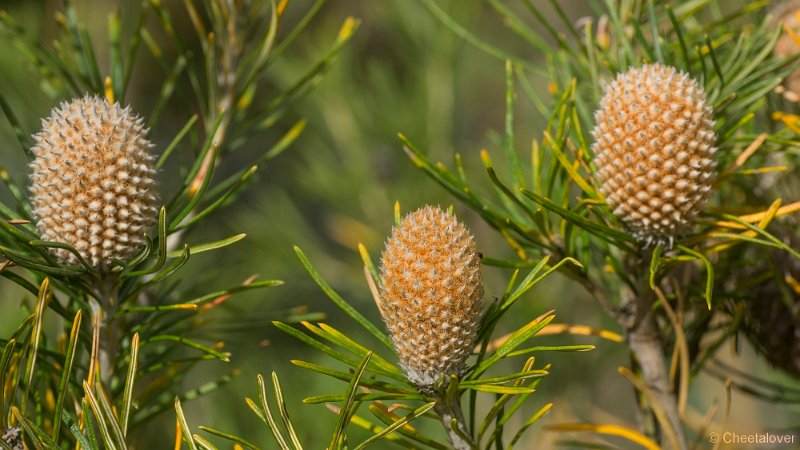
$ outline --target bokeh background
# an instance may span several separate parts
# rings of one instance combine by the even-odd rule
[[[454,152],[461,153],[468,176],[488,187],[479,158],[480,149],[497,150],[495,135],[504,127],[504,62],[463,41],[438,21],[418,2],[407,0],[329,0],[306,32],[272,66],[270,83],[277,89],[290,85],[327,50],[344,18],[354,16],[362,24],[331,71],[313,93],[295,106],[280,128],[227,157],[221,171],[234,172],[257,150],[267,148],[295,121],[305,116],[309,125],[292,148],[260,170],[257,180],[241,197],[184,238],[189,242],[203,242],[245,232],[246,240],[211,256],[197,255],[182,272],[183,282],[220,287],[241,282],[252,274],[286,281],[284,286],[240,295],[218,310],[212,324],[200,327],[193,337],[211,343],[222,341],[233,356],[229,364],[211,362],[194,369],[183,388],[193,388],[232,371],[237,375],[230,384],[183,405],[192,425],[208,424],[273,448],[272,437],[245,405],[244,396],[257,396],[256,374],[279,373],[292,416],[308,449],[324,448],[337,417],[321,405],[302,405],[305,396],[344,391],[344,384],[295,368],[289,360],[326,361],[324,357],[274,329],[270,321],[305,312],[324,312],[327,322],[370,343],[353,321],[341,314],[308,277],[291,248],[298,244],[326,279],[375,323],[381,323],[364,280],[357,244],[364,243],[376,260],[391,228],[395,200],[405,212],[427,203],[448,206],[455,200],[410,164],[396,135],[401,131],[436,159],[451,165]],[[635,427],[632,388],[616,373],[616,367],[630,363],[622,345],[590,337],[561,336],[536,338],[541,342],[597,344],[597,350],[586,353],[542,354],[553,368],[526,406],[529,413],[554,400],[554,410],[527,434],[519,448],[550,448],[558,441],[587,438],[542,430],[542,425],[578,421],[618,423]],[[554,307],[558,322],[583,324],[619,331],[578,287],[555,275],[539,285],[520,302],[501,328],[507,332]],[[54,103],[43,91],[34,70],[5,38],[0,37],[0,90],[30,134],[34,134]],[[437,3],[474,33],[534,63],[545,64],[535,50],[516,39],[484,1],[450,0]],[[778,402],[767,402],[734,390],[731,400],[729,429],[741,433],[792,428],[800,425],[800,408]],[[31,36],[48,44],[55,32],[54,15],[63,8],[61,1],[1,0],[0,8],[9,11]],[[165,74],[146,51],[141,51],[128,98],[135,111],[149,111]],[[75,0],[75,6],[96,42],[105,42],[107,15],[116,7],[123,9],[123,23],[139,6],[137,1]],[[698,425],[714,403],[721,407],[716,419],[721,422],[726,403],[723,382],[703,374],[691,391],[689,423]],[[777,382],[797,386],[797,381],[771,369],[742,341],[720,353],[733,366]],[[31,305],[32,298],[6,282],[0,284],[0,336],[8,336],[24,315],[22,305]],[[492,257],[513,258],[504,242],[473,213],[455,203],[456,213],[475,233],[481,252]],[[18,180],[27,178],[22,154],[8,122],[0,119],[0,163]],[[531,139],[540,137],[543,124],[528,103],[519,101],[516,119],[517,145],[523,155],[530,150]],[[144,425],[141,448],[170,448],[175,437],[171,411]],[[169,105],[152,132],[157,149],[163,149],[186,119],[178,105]],[[510,271],[486,267],[487,296],[501,295]],[[583,0],[560,1],[573,21],[597,13]],[[307,0],[291,0],[286,21],[296,21],[312,2]],[[179,28],[190,28],[179,1],[164,1],[173,10]],[[163,191],[169,193],[175,178],[169,166],[159,175]],[[108,53],[102,46],[97,49],[101,66],[107,65]],[[547,80],[533,80],[533,85],[546,96]]]

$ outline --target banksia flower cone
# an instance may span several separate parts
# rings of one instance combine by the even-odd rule
[[[695,80],[671,67],[660,64],[651,64],[622,73],[608,86],[595,114],[594,143],[592,147],[595,156],[596,176],[601,185],[600,190],[615,213],[636,238],[647,243],[658,242],[672,242],[675,237],[687,231],[709,196],[716,170],[714,158],[716,136],[713,129],[712,110],[708,105],[705,93]]]
[[[473,349],[482,313],[483,284],[480,270],[481,262],[474,240],[465,226],[454,217],[435,207],[426,206],[407,215],[393,231],[381,259],[380,274],[382,284],[378,306],[389,331],[401,365],[410,381],[423,389],[432,387],[441,375],[459,374]]]
[[[22,435],[20,428],[15,426],[7,428],[1,439],[13,450],[24,450]]]
[[[87,96],[60,104],[43,123],[43,129],[35,137],[33,151],[35,158],[31,165],[31,199],[34,217],[42,239],[64,243],[74,247],[89,264],[101,270],[108,269],[113,259],[128,260],[144,247],[145,235],[157,220],[153,159],[149,152],[151,144],[146,138],[142,119],[132,114],[130,110],[95,96]],[[76,263],[74,255],[64,250],[56,250],[55,255],[64,263]]]

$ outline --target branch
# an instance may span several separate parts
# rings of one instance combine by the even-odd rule
[[[645,386],[652,394],[649,400],[657,404],[650,404],[653,409],[663,411],[666,424],[672,430],[663,430],[663,423],[656,422],[657,431],[663,448],[675,448],[681,450],[686,450],[688,447],[683,426],[681,421],[675,394],[670,384],[669,373],[664,360],[665,352],[658,325],[653,311],[655,302],[654,292],[650,289],[647,271],[642,269],[648,265],[644,262],[650,260],[648,251],[639,261],[637,273],[637,288],[635,306],[628,314],[628,319],[619,324],[626,328],[628,344],[633,355],[639,364]]]

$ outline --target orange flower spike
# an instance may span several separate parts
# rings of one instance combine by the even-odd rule
[[[483,285],[481,273],[481,261],[473,238],[465,226],[454,217],[437,207],[426,206],[405,216],[393,230],[382,255],[380,267],[379,310],[388,329],[401,365],[410,381],[423,390],[431,389],[439,378],[461,373],[474,345],[483,310]]]

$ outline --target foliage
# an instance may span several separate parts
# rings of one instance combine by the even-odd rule
[[[0,202],[0,275],[22,292],[25,318],[0,345],[0,433],[22,431],[27,448],[123,448],[164,442],[162,430],[175,429],[175,448],[304,448],[323,438],[328,449],[373,447],[450,448],[442,429],[460,429],[445,418],[464,407],[465,439],[487,449],[531,445],[523,436],[551,409],[550,363],[532,358],[538,351],[590,351],[591,345],[544,345],[540,336],[555,333],[596,334],[619,343],[627,339],[633,359],[617,373],[637,392],[642,428],[634,429],[620,420],[544,425],[547,430],[593,434],[594,442],[566,442],[571,445],[609,445],[622,439],[645,448],[681,448],[685,437],[701,439],[721,410],[726,424],[732,388],[773,403],[798,404],[800,391],[732,365],[719,355],[744,336],[775,365],[791,374],[797,367],[783,333],[800,328],[792,313],[800,302],[796,213],[798,115],[785,79],[797,73],[797,58],[776,55],[776,42],[798,37],[771,16],[771,1],[595,0],[579,4],[591,10],[593,19],[579,19],[558,0],[417,1],[371,2],[186,0],[182,2],[123,2],[100,33],[71,0],[56,13],[53,44],[48,44],[22,19],[0,10],[0,42],[20,57],[50,102],[95,92],[144,114],[159,149],[165,203],[146,249],[131,261],[119,261],[110,277],[85,264],[59,265],[48,250],[66,245],[38,240],[23,180],[11,171],[0,170],[8,201]],[[701,82],[714,105],[720,171],[713,200],[693,232],[673,246],[641,247],[608,208],[594,180],[590,132],[603,86],[625,69],[656,61],[676,66]],[[363,300],[375,295],[380,281],[369,255],[385,234],[391,197],[410,203],[447,201],[452,194],[495,230],[477,229],[486,265],[503,274],[505,289],[485,313],[475,354],[465,375],[448,381],[445,400],[417,391],[394,361],[390,341]],[[281,284],[252,275],[226,288],[196,264],[284,275],[304,302],[313,300],[293,271],[306,271],[330,301],[331,318],[301,310],[268,311],[293,365],[320,379],[319,392],[302,392],[311,414],[289,405],[296,379],[258,376],[257,390],[244,403],[264,426],[241,433],[238,410],[218,413],[235,417],[226,425],[200,426],[192,400],[216,390],[234,391],[233,379],[249,362],[236,357],[218,334],[265,328],[261,317],[229,300],[241,293]],[[554,323],[554,312],[520,302],[547,276],[559,274],[571,298],[576,286],[588,293],[622,333]],[[728,398],[723,408],[712,405],[701,425],[686,420],[689,399],[701,374],[724,381]],[[31,158],[32,111],[11,108],[6,91],[0,93],[0,107],[21,147],[20,158]],[[472,142],[495,121],[502,124],[481,154],[456,153],[451,168],[435,161]],[[257,186],[265,165],[308,134],[305,153],[285,155],[279,171]],[[505,116],[494,112],[486,79],[504,73]],[[580,392],[603,390],[582,380],[603,375],[600,369],[578,374]],[[370,19],[352,42],[359,20],[337,17],[342,8]],[[332,430],[315,414],[323,402],[337,419]],[[414,166],[446,189],[427,193]],[[388,151],[397,130],[411,164],[402,164],[403,153]],[[362,287],[360,266],[348,260],[357,247],[369,290]],[[221,323],[219,313],[229,307],[244,317]],[[293,264],[288,242],[301,244],[311,257],[294,247],[301,264]],[[657,336],[656,345],[636,346],[642,336]],[[237,250],[250,256],[240,263],[226,257]],[[300,47],[318,59],[310,67]],[[494,240],[507,242],[507,250],[492,247]],[[531,128],[537,128],[535,140],[524,142]],[[609,364],[606,347],[596,353]],[[234,229],[220,236],[215,226]],[[276,441],[259,442],[266,432]],[[341,51],[354,43],[358,53]]]
[[[327,449],[364,448],[383,438],[403,448],[423,448],[446,449],[449,445],[420,431],[411,424],[421,418],[443,420],[440,410],[432,411],[440,400],[433,395],[420,392],[406,379],[402,369],[388,358],[378,355],[392,349],[389,337],[336,292],[320,275],[302,251],[295,247],[298,258],[313,280],[338,307],[372,336],[372,345],[359,343],[343,332],[325,323],[301,322],[301,330],[276,320],[275,327],[335,360],[347,370],[341,370],[332,365],[322,365],[303,360],[292,360],[295,366],[348,383],[347,391],[341,393],[314,395],[302,401],[309,404],[325,403],[340,417]],[[475,442],[478,448],[512,448],[528,428],[551,409],[552,403],[545,403],[515,431],[506,447],[504,434],[507,424],[548,373],[550,364],[535,369],[536,357],[531,354],[552,351],[585,351],[594,349],[594,345],[524,346],[551,323],[555,317],[552,311],[546,312],[512,333],[496,337],[497,325],[523,295],[551,273],[565,265],[578,263],[570,258],[550,264],[547,256],[529,269],[520,280],[522,269],[514,270],[503,295],[493,303],[483,317],[477,341],[476,357],[470,361],[464,375],[446,380],[446,402],[450,405],[460,405],[464,397],[470,405],[465,414],[470,435],[468,441]],[[269,409],[263,378],[259,377],[261,405],[248,398],[246,403],[268,426],[282,449],[303,448],[285,412],[279,382],[273,372],[273,385],[285,431],[279,428]],[[360,246],[367,283],[375,296],[381,281],[365,247]],[[347,425],[354,425],[369,431],[373,435],[357,445],[348,442]],[[485,415],[478,411],[478,393],[494,395],[494,402]],[[238,442],[245,440],[204,426],[199,428],[207,433]],[[365,403],[373,419],[358,414],[358,409]],[[517,370],[506,374],[509,358]],[[342,407],[330,405],[342,401]],[[394,411],[408,411],[402,416]],[[521,365],[519,357],[526,357]]]
[[[488,2],[514,34],[545,55],[547,65],[542,69],[478,36],[454,20],[432,0],[420,0],[425,7],[456,34],[485,51],[506,61],[506,111],[504,135],[495,142],[505,161],[505,175],[499,174],[488,150],[481,151],[481,158],[494,188],[494,197],[485,194],[465,176],[461,157],[456,153],[454,170],[432,161],[405,136],[400,137],[413,163],[493,226],[517,253],[519,261],[490,261],[507,267],[531,264],[543,255],[580,260],[582,265],[565,265],[559,270],[585,288],[626,333],[647,384],[634,383],[649,406],[651,422],[643,431],[654,436],[659,433],[668,448],[685,448],[678,418],[685,410],[690,380],[734,333],[740,322],[717,313],[728,298],[741,298],[746,286],[734,284],[735,293],[718,294],[720,279],[730,279],[730,270],[741,263],[746,244],[772,247],[798,258],[797,252],[767,229],[772,220],[795,211],[796,204],[785,205],[768,189],[753,189],[760,183],[758,175],[786,171],[793,165],[797,135],[792,129],[775,125],[774,117],[782,118],[782,100],[773,93],[797,68],[797,57],[778,57],[773,50],[783,30],[765,13],[769,2],[744,2],[723,12],[716,2],[689,1],[666,4],[649,1],[592,2],[600,21],[584,20],[574,27],[557,1],[550,1],[547,14],[560,18],[563,34],[545,19],[545,7],[526,0],[522,10],[500,0]],[[713,106],[719,151],[719,175],[714,199],[695,231],[672,247],[641,248],[609,210],[594,181],[590,131],[594,126],[593,114],[605,84],[628,67],[656,61],[677,67],[702,83]],[[527,99],[548,122],[543,132],[530,144],[529,164],[523,162],[514,134],[517,95]],[[653,360],[633,345],[648,321],[646,312],[652,308],[657,316],[656,331],[666,339]],[[648,369],[647,362],[665,357],[672,357],[672,371]],[[677,398],[659,397],[664,386],[677,385]],[[542,97],[534,86],[545,82],[549,95]],[[529,18],[539,24],[545,34],[528,25]],[[659,385],[650,384],[654,377],[662,379]]]
[[[187,390],[182,385],[190,369],[206,361],[230,362],[230,353],[223,351],[224,342],[207,342],[202,331],[214,321],[212,311],[240,292],[280,285],[280,280],[259,280],[255,274],[237,286],[198,291],[198,281],[177,275],[191,257],[237,243],[246,237],[241,233],[211,242],[183,243],[185,236],[239,196],[259,166],[288,148],[304,128],[302,120],[289,128],[274,144],[243,167],[233,167],[225,178],[213,176],[223,157],[278,124],[292,104],[316,86],[356,28],[357,21],[347,18],[329,53],[285,91],[275,91],[268,101],[261,94],[269,80],[270,63],[284,53],[316,14],[312,7],[282,40],[277,37],[287,3],[209,1],[200,6],[188,1],[178,13],[190,18],[197,35],[183,36],[175,28],[174,13],[157,0],[138,7],[129,33],[124,33],[120,8],[108,17],[108,42],[98,43],[80,21],[76,7],[68,1],[55,18],[60,32],[51,49],[32,37],[8,14],[0,10],[0,33],[24,56],[41,80],[44,91],[55,100],[94,92],[124,104],[143,43],[165,71],[161,88],[147,119],[153,132],[159,132],[161,111],[172,102],[179,102],[188,118],[161,153],[156,166],[161,169],[171,156],[183,150],[189,157],[176,170],[180,177],[179,186],[160,210],[157,226],[143,251],[129,261],[119,261],[110,273],[100,273],[82,260],[80,265],[60,265],[47,250],[60,247],[78,255],[68,244],[38,241],[23,184],[4,171],[2,180],[13,197],[13,204],[0,204],[0,252],[5,257],[0,274],[37,298],[25,319],[10,338],[0,341],[3,347],[0,386],[0,429],[15,423],[23,428],[29,448],[61,448],[78,443],[85,448],[124,448],[135,438],[134,430],[180,401],[190,400],[226,385],[239,370]],[[24,130],[2,96],[0,103],[28,158],[32,130]],[[103,68],[98,61],[99,46],[107,46],[111,64]]]

